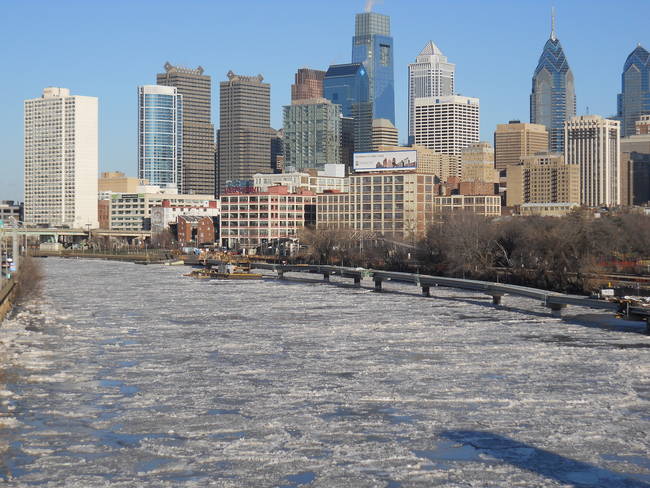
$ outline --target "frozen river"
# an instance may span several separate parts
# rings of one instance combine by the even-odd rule
[[[0,327],[0,482],[3,486],[92,487],[435,487],[650,487],[650,338],[638,333],[644,327],[617,329],[602,325],[612,320],[570,307],[564,319],[553,318],[532,300],[505,297],[506,308],[494,308],[490,297],[459,290],[432,288],[433,299],[416,296],[416,287],[386,283],[386,288],[414,293],[381,293],[321,284],[282,282],[216,282],[184,277],[185,268],[51,258],[43,261],[47,277],[43,299],[18,311]]]

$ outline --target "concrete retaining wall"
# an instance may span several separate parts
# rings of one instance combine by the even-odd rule
[[[11,309],[13,301],[15,294],[15,286],[16,284],[14,279],[4,282],[4,286],[0,290],[0,323],[2,322],[8,313]]]

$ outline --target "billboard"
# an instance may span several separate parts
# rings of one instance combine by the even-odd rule
[[[355,172],[392,171],[398,170],[415,170],[417,166],[417,150],[401,150],[399,151],[369,152],[367,153],[354,153],[353,168]]]

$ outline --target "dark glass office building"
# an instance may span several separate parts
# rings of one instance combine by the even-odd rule
[[[576,101],[574,85],[574,78],[560,43],[556,35],[554,25],[550,37],[545,45],[532,79],[532,92],[530,98],[530,122],[547,126],[549,134],[549,151],[562,153],[564,149],[564,122],[576,115]]]
[[[622,91],[618,96],[618,117],[621,122],[621,136],[626,137],[635,134],[635,123],[641,115],[650,114],[650,53],[639,44],[628,57],[624,65],[622,76]]]
[[[323,91],[324,97],[333,103],[341,106],[341,113],[343,117],[349,117],[353,119],[353,128],[354,150],[358,152],[366,152],[371,150],[372,136],[373,104],[370,100],[369,78],[367,71],[362,63],[351,63],[330,66],[325,75],[323,83]]]
[[[373,103],[373,119],[384,118],[395,124],[394,90],[393,49],[393,39],[390,35],[390,20],[388,16],[372,12],[366,12],[356,15],[355,26],[355,34],[353,38],[352,55],[352,63],[363,63],[368,75],[369,83],[369,101]]]
[[[333,103],[341,105],[341,111],[343,116],[348,117],[352,117],[353,105],[357,103],[369,102],[369,81],[367,72],[362,63],[350,63],[330,66],[325,75],[323,82],[323,96]]]

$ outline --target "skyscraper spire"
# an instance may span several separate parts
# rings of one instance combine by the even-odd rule
[[[554,41],[557,39],[556,32],[556,14],[555,7],[552,7],[551,31],[550,39]]]
[[[546,42],[533,77],[532,91],[530,100],[531,116],[531,123],[542,124],[546,126],[549,132],[549,147],[552,152],[562,152],[564,148],[564,122],[574,116],[576,111],[574,79],[556,32],[555,27],[555,10],[553,7],[552,12],[551,36]]]

